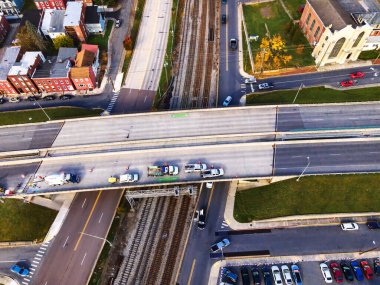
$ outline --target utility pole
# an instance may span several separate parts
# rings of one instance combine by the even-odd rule
[[[97,236],[89,234],[82,232],[79,233],[81,234],[92,237],[98,239],[104,240],[106,242],[111,246],[109,247],[112,247],[112,243],[108,240],[105,238],[104,238]]]
[[[306,170],[309,166],[310,164],[310,159],[308,155],[307,159],[308,163],[300,175],[297,179],[296,181],[299,182],[300,179],[303,175]]]
[[[293,101],[292,104],[294,104],[296,100],[299,93],[303,86],[303,83],[301,83],[296,94],[296,96],[295,96]]]

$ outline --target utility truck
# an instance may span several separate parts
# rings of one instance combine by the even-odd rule
[[[148,176],[152,176],[154,177],[168,175],[177,175],[179,174],[179,170],[178,166],[170,165],[163,165],[161,166],[148,166]]]
[[[49,175],[44,178],[44,181],[50,186],[61,186],[65,184],[72,183],[78,183],[80,182],[80,178],[78,175],[71,173],[67,173],[61,172],[63,173],[60,173]]]
[[[205,164],[200,163],[196,164],[189,164],[185,165],[185,172],[187,173],[198,172],[203,171],[207,169],[207,165]]]

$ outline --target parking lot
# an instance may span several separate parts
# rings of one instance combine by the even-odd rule
[[[321,262],[325,262],[328,266],[333,261],[339,264],[343,260],[335,260],[327,261],[323,260],[319,262],[314,261],[310,262],[301,262],[296,264],[300,267],[302,277],[302,281],[303,285],[321,285],[326,284],[322,275],[319,265]],[[365,285],[370,284],[380,284],[380,276],[374,274],[374,279],[370,280],[364,279],[363,281],[359,281],[355,278],[353,282],[348,281],[344,278],[344,282],[339,284]],[[261,279],[263,279],[262,274],[262,269],[266,266],[270,267],[276,265],[280,268],[285,264],[290,268],[291,268],[292,263],[282,263],[280,264],[247,264],[243,266],[249,269],[254,267],[258,267],[261,273]],[[243,285],[240,270],[241,267],[226,267],[234,273],[238,275],[238,281],[235,285]],[[220,271],[219,285],[223,281],[234,284],[224,278],[222,280],[222,272]],[[373,265],[374,259],[366,259],[369,263],[373,271]],[[250,278],[251,284],[253,284],[251,272],[250,273]],[[333,284],[338,284],[333,277]],[[349,262],[353,261],[348,259],[345,261]],[[356,259],[357,261],[361,261],[361,259]],[[272,275],[272,284],[274,284]],[[263,280],[260,281],[264,284]],[[284,279],[283,284],[285,285]]]

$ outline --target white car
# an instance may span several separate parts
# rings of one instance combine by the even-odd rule
[[[250,78],[245,78],[244,81],[245,84],[252,84],[257,82],[256,78],[254,77],[248,77]]]
[[[117,19],[115,23],[115,27],[118,28],[119,28],[121,24],[121,20],[119,19]]]
[[[232,98],[233,97],[230,96],[226,97],[226,98],[223,103],[223,106],[226,107],[229,105],[232,100]]]
[[[278,266],[273,266],[271,267],[274,283],[276,285],[283,285],[282,279],[281,278],[281,274]]]
[[[17,103],[21,101],[19,97],[13,97],[9,99],[9,102],[12,103]]]
[[[359,228],[358,224],[356,223],[342,223],[341,226],[342,230],[347,231],[351,231],[358,230]]]
[[[292,285],[293,283],[291,275],[291,273],[288,266],[286,265],[282,265],[281,268],[282,273],[284,281],[285,281],[286,285]]]
[[[321,263],[320,266],[321,271],[324,279],[326,283],[332,283],[333,281],[332,276],[328,267],[327,264],[323,263]]]
[[[213,186],[213,182],[207,182],[206,184],[206,188],[211,189]]]
[[[132,174],[129,173],[127,174],[120,175],[120,180],[119,178],[120,183],[130,183],[137,182],[139,179],[139,177],[137,173],[134,173]]]
[[[262,90],[274,88],[274,86],[272,84],[268,83],[263,83],[258,85],[259,90]]]

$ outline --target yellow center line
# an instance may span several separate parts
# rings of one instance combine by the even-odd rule
[[[228,18],[228,5],[226,2],[226,71],[228,71],[228,47],[229,49],[228,42],[228,21],[229,23]]]
[[[190,275],[188,280],[187,285],[190,285],[191,284],[192,276],[194,271],[196,260],[197,259],[194,259],[192,265]]]
[[[211,187],[211,192],[209,197],[207,206],[206,211],[207,214],[212,198],[214,189],[214,183],[212,189]]]
[[[99,191],[99,192],[92,208],[89,215],[83,228],[81,231],[80,236],[75,246],[74,251],[76,251],[79,245],[85,231],[87,227],[91,217],[97,204],[99,199],[102,192],[103,191]]]

